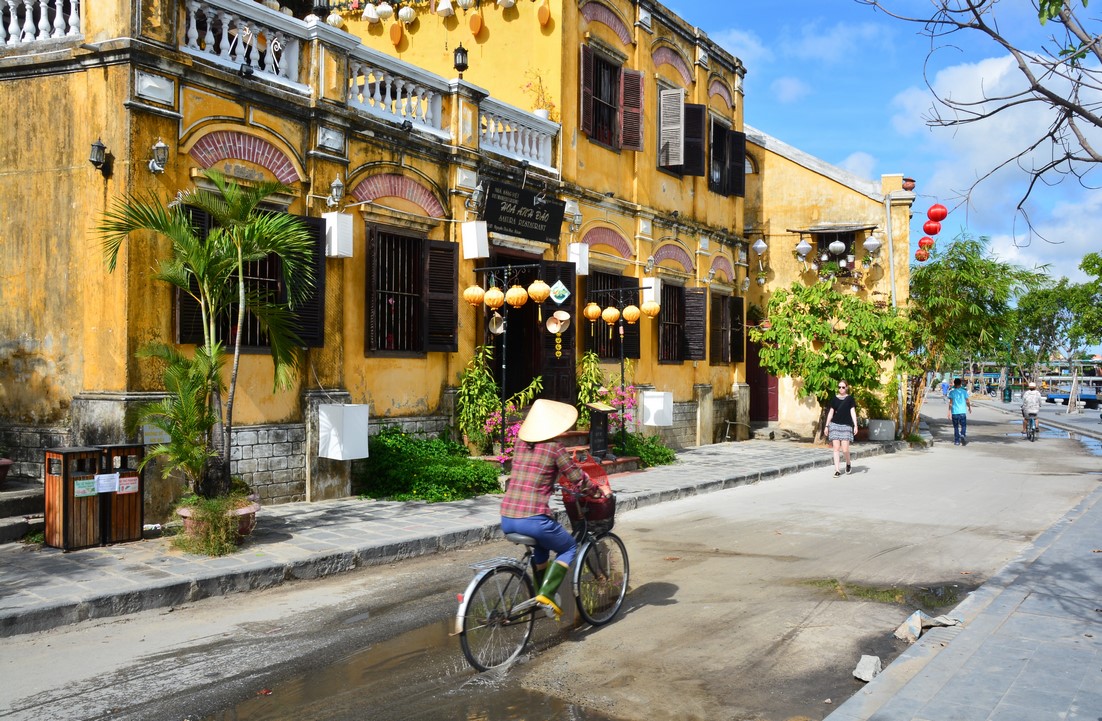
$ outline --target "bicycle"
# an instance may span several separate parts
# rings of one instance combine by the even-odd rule
[[[526,548],[519,558],[501,556],[470,565],[477,571],[461,597],[456,619],[456,628],[466,660],[480,672],[511,663],[523,653],[530,639],[536,619],[545,612],[534,600],[537,585],[531,572],[531,558],[537,542],[534,538],[520,534],[508,533],[505,538]],[[622,540],[611,531],[612,518],[601,521],[588,519],[588,505],[575,498],[575,515],[567,505],[573,528],[573,535],[579,546],[572,575],[571,588],[579,615],[591,626],[602,626],[611,621],[619,612],[628,587],[629,573],[628,555]],[[614,515],[615,499],[613,494],[611,504]]]
[[[1027,416],[1027,431],[1026,435],[1028,440],[1035,443],[1038,429],[1037,426],[1037,415],[1030,412]]]

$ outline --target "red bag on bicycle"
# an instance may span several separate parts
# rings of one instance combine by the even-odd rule
[[[562,486],[562,497],[567,514],[571,522],[572,528],[576,528],[583,514],[589,525],[590,530],[596,533],[611,531],[614,523],[615,507],[615,498],[611,493],[611,489],[607,473],[601,463],[595,460],[592,456],[587,454],[584,460],[578,461],[575,453],[575,461],[589,477],[591,489],[588,494],[578,494],[565,479],[559,478]],[[610,494],[606,496],[601,493],[601,489],[608,489]]]

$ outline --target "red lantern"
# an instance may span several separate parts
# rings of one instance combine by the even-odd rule
[[[942,221],[948,216],[948,210],[944,205],[938,204],[934,204],[929,209],[927,215],[930,220],[938,222]]]
[[[915,253],[915,259],[920,262],[924,262],[928,260],[930,255],[928,250],[924,248],[919,248]]]
[[[927,236],[923,236],[919,241],[918,244],[920,248],[928,250],[933,247],[935,242],[934,239]]]
[[[923,224],[923,232],[930,236],[937,235],[941,229],[941,225],[938,221],[928,220]]]

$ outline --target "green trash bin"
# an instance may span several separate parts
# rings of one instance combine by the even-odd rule
[[[1003,390],[1002,399],[1004,403],[1010,403],[1012,399],[1012,390],[1010,386],[1006,386]]]

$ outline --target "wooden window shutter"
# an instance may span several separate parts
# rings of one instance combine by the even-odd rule
[[[745,196],[746,141],[745,133],[729,130],[727,134],[727,154],[728,158],[727,173],[727,194],[741,197]]]
[[[592,135],[594,130],[594,98],[595,60],[593,51],[586,45],[581,45],[580,75],[580,90],[581,94],[580,101],[580,120],[581,130],[588,135]]]
[[[641,71],[622,70],[620,86],[620,129],[621,147],[628,150],[643,151],[644,112],[643,107],[644,97],[644,75]]]
[[[659,165],[663,167],[680,166],[684,160],[684,145],[683,141],[684,123],[684,89],[678,88],[661,90],[659,94],[659,137],[658,160]]]
[[[458,244],[442,241],[427,241],[427,251],[424,255],[425,263],[423,298],[426,335],[423,348],[428,352],[454,352],[458,350],[457,327],[458,305]]]
[[[730,347],[729,338],[725,335],[724,330],[729,330],[729,320],[724,318],[724,311],[729,310],[727,304],[728,296],[712,294],[709,312],[709,362],[713,365],[718,365],[727,362]],[[725,339],[728,343],[724,343]]]
[[[685,310],[684,314],[683,355],[683,360],[706,360],[706,328],[707,320],[706,309],[707,305],[706,288],[685,288],[684,293]]]
[[[297,218],[305,224],[313,239],[313,249],[312,262],[314,274],[314,287],[304,302],[292,310],[294,317],[294,329],[305,347],[315,348],[324,346],[326,267],[325,244],[325,221],[321,218],[301,216]]]
[[[641,325],[644,317],[642,317],[633,324],[625,323],[624,348],[624,354],[625,358],[637,359],[641,358]],[[632,298],[631,302],[638,307],[641,303],[641,290],[636,290]],[[638,280],[632,279],[625,279],[625,287],[638,289],[639,285]]]
[[[577,401],[576,336],[577,329],[588,322],[577,313],[577,287],[574,263],[543,260],[540,275],[550,286],[560,280],[571,292],[570,298],[561,308],[571,313],[572,323],[559,338],[541,328],[536,330],[540,339],[542,357],[540,367],[543,385],[542,398],[559,401],[573,405]],[[544,320],[554,304],[553,302],[544,308]]]
[[[683,174],[693,176],[705,176],[707,167],[707,150],[706,141],[707,110],[706,106],[697,104],[684,104],[684,157],[680,169]]]
[[[176,329],[176,342],[180,344],[190,344],[201,345],[204,341],[201,309],[197,300],[177,287],[175,291]],[[185,210],[190,219],[198,237],[205,243],[213,219],[204,211],[188,205]],[[194,278],[190,278],[190,285],[193,293],[197,293],[198,286]]]
[[[744,298],[736,296],[729,299],[730,307],[731,341],[730,362],[735,363],[745,362],[745,339],[744,308],[745,302]]]

